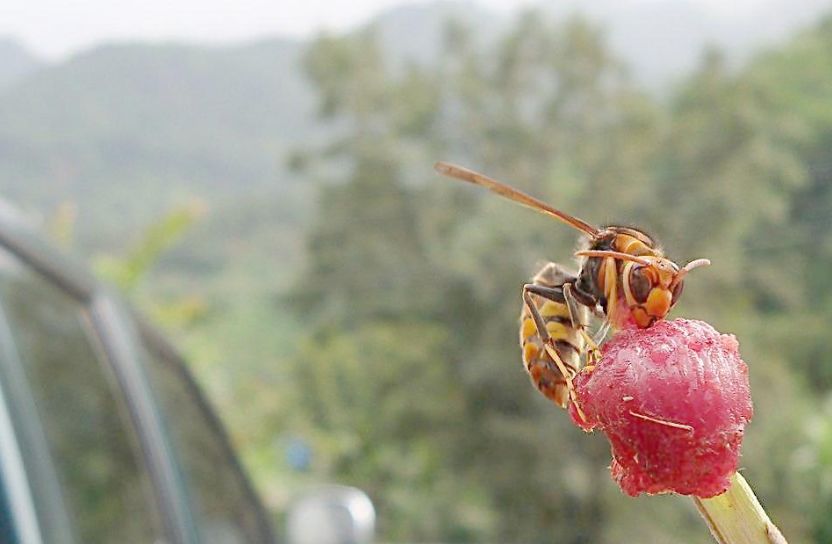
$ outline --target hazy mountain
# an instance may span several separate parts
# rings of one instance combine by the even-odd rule
[[[299,65],[304,44],[298,41],[275,39],[231,47],[182,45],[114,44],[92,48],[58,64],[44,65],[12,42],[0,42],[0,190],[11,200],[48,213],[57,203],[72,199],[80,205],[82,235],[106,243],[121,243],[122,234],[149,222],[172,203],[194,194],[223,206],[230,199],[286,186],[285,156],[292,150],[307,145],[322,129],[315,116],[315,99]],[[635,78],[658,91],[691,70],[706,43],[726,46],[732,59],[741,60],[757,48],[777,41],[824,9],[832,0],[794,0],[788,10],[771,1],[750,7],[744,17],[719,17],[691,0],[666,1],[568,0],[545,4],[553,17],[564,18],[577,11],[605,26],[612,49],[632,67]],[[443,29],[450,18],[467,23],[483,48],[497,41],[514,16],[499,16],[471,2],[441,1],[400,6],[380,14],[373,22],[394,67],[410,61],[429,63],[438,60]]]
[[[78,202],[82,213],[95,210],[95,218],[81,221],[88,232],[111,222],[119,226],[106,232],[118,240],[118,229],[133,230],[176,200],[195,194],[212,201],[275,185],[281,178],[286,151],[312,134],[314,101],[298,67],[300,45],[290,41],[276,40],[229,48],[213,48],[172,45],[153,46],[136,44],[103,46],[78,55],[61,64],[42,69],[0,95],[0,188],[13,199],[46,211],[59,202],[71,199]]]
[[[0,92],[11,85],[17,82],[27,75],[35,71],[43,65],[41,61],[13,39],[0,37]]]

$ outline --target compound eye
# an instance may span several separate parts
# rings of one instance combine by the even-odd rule
[[[636,301],[640,303],[645,303],[652,288],[652,284],[646,273],[646,268],[642,266],[632,268],[629,280],[631,292]]]
[[[675,304],[682,293],[684,288],[684,280],[679,280],[673,288],[672,293],[671,306]]]

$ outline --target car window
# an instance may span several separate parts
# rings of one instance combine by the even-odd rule
[[[129,415],[116,381],[96,341],[83,306],[60,290],[3,254],[0,259],[0,302],[17,361],[4,361],[5,368],[11,363],[20,368],[27,396],[41,426],[45,440],[41,443],[24,437],[21,443],[40,518],[44,515],[42,506],[55,502],[55,497],[47,496],[50,487],[37,485],[37,480],[45,478],[42,467],[33,461],[44,456],[44,447],[60,489],[60,500],[71,529],[72,539],[65,534],[49,534],[50,527],[58,527],[50,520],[40,520],[45,528],[44,540],[50,542],[152,542],[161,540],[161,523],[149,477]]]
[[[169,434],[179,459],[194,511],[195,518],[202,541],[211,544],[227,544],[271,542],[270,534],[264,526],[259,504],[251,492],[231,453],[217,424],[180,362],[148,342],[149,374],[155,391],[163,408]]]
[[[2,474],[0,474],[0,542],[17,542],[9,501],[6,492],[7,487],[3,479]]]

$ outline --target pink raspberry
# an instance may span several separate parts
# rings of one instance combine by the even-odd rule
[[[572,404],[570,410],[574,421],[585,430],[599,428],[607,435],[612,447],[611,474],[626,494],[673,492],[705,498],[720,494],[728,488],[731,475],[736,471],[744,429],[753,414],[747,367],[739,356],[737,339],[732,335],[722,335],[705,322],[679,319],[659,322],[647,329],[622,330],[603,346],[601,360],[592,371],[584,371],[575,378],[577,398],[586,418],[583,422]]]

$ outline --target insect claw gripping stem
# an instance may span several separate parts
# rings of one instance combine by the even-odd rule
[[[544,344],[544,348],[549,356],[553,360],[566,381],[567,388],[570,400],[574,405],[578,416],[584,421],[586,421],[586,417],[579,404],[572,379],[574,376],[574,372],[570,371],[562,360],[556,349],[554,342],[549,334],[544,321],[533,301],[531,298],[531,294],[528,289],[524,288],[523,293],[524,302],[529,310],[539,335]]]
[[[594,370],[596,363],[601,360],[601,355],[599,347],[590,335],[586,332],[585,328],[581,327],[579,329],[583,337],[587,347],[587,363],[583,370],[590,372]]]

